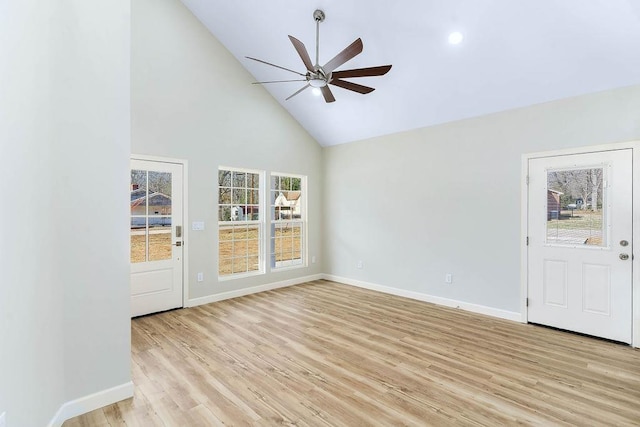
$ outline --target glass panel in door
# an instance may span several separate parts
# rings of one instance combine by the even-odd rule
[[[547,244],[598,246],[607,246],[604,221],[606,205],[603,201],[605,193],[603,187],[603,167],[597,168],[548,170],[547,175],[547,227],[546,240]]]
[[[131,169],[130,199],[131,227],[130,233],[131,243],[131,251],[130,258],[132,263],[140,263],[150,261],[168,260],[172,258],[172,172],[162,172],[137,169]]]

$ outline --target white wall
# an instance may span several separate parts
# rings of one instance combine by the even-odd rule
[[[64,403],[130,381],[130,352],[127,213],[127,200],[122,198],[122,189],[128,186],[129,126],[129,1],[125,0],[98,3],[79,0],[26,0],[19,2],[0,2],[0,162],[1,233],[0,248],[0,412],[7,411],[7,423],[12,427],[47,425]]]
[[[190,232],[188,240],[190,298],[196,298],[321,273],[320,254],[321,148],[262,87],[250,84],[254,80],[238,62],[178,0],[133,0],[132,5],[132,153],[177,158],[188,160],[188,216],[186,226],[192,221],[205,221],[205,232]],[[220,165],[307,175],[309,187],[309,255],[318,255],[318,262],[305,268],[228,281],[217,281],[217,170]],[[204,272],[204,282],[196,282],[196,272]]]
[[[344,278],[515,312],[520,311],[520,219],[521,157],[524,153],[640,139],[640,85],[535,106],[325,149],[325,195],[324,220],[324,258],[327,273]],[[444,284],[445,273],[453,273],[453,284]],[[356,269],[357,260],[363,260],[363,269]]]
[[[53,242],[55,232],[47,216],[50,211],[52,199],[48,182],[51,176],[52,166],[48,160],[54,148],[50,144],[50,112],[48,71],[50,67],[50,59],[47,55],[49,28],[47,17],[51,7],[42,1],[28,0],[21,2],[0,2],[0,201],[0,275],[0,413],[7,411],[8,426],[41,426],[46,424],[63,401],[64,389],[62,322],[62,294],[56,290],[58,283],[51,279],[54,271],[53,248],[48,242]]]
[[[113,387],[130,381],[130,305],[129,272],[128,197],[123,197],[123,190],[129,186],[130,120],[130,0],[93,1],[75,0],[58,0],[53,19],[56,25],[50,53],[53,58],[53,113],[54,125],[51,142],[54,148],[51,159],[55,164],[50,181],[54,199],[52,216],[56,237],[51,243],[56,249],[56,278],[64,299],[65,401],[71,400]]]

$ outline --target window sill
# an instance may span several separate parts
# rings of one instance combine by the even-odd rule
[[[218,281],[220,282],[232,280],[264,275],[266,273],[262,270],[258,270],[260,271],[256,271],[244,273],[231,274],[223,276],[218,276]]]
[[[297,264],[284,264],[280,266],[271,267],[270,272],[274,273],[277,272],[286,271],[304,268],[308,266],[304,261],[303,263]]]

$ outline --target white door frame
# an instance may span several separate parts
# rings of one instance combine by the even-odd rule
[[[528,323],[528,309],[526,304],[528,292],[528,250],[527,243],[528,213],[528,165],[530,159],[576,154],[580,154],[627,149],[632,149],[633,185],[632,251],[640,244],[640,141],[628,141],[630,142],[614,143],[542,152],[523,154],[521,166],[521,269],[521,322]],[[639,259],[632,258],[632,340],[632,347],[640,348],[640,251]]]
[[[177,164],[182,165],[183,169],[183,210],[182,239],[183,243],[182,264],[183,269],[182,280],[183,294],[182,301],[182,306],[187,307],[187,301],[189,300],[188,263],[189,234],[188,219],[188,161],[183,159],[170,158],[155,156],[135,154],[131,154],[130,159],[135,160],[152,161]]]

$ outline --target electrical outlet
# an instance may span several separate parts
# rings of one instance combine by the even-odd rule
[[[202,272],[198,272],[200,273],[197,273],[197,280],[198,282],[202,282],[204,280],[204,276]]]
[[[6,412],[2,412],[0,415],[0,427],[6,427]]]
[[[445,283],[450,284],[452,283],[452,275],[451,273],[447,273],[445,276]]]
[[[358,260],[356,264],[356,268],[358,269],[362,269],[363,267],[363,262],[362,260]]]
[[[316,257],[314,254],[311,258],[311,262],[312,264],[316,263]]]

